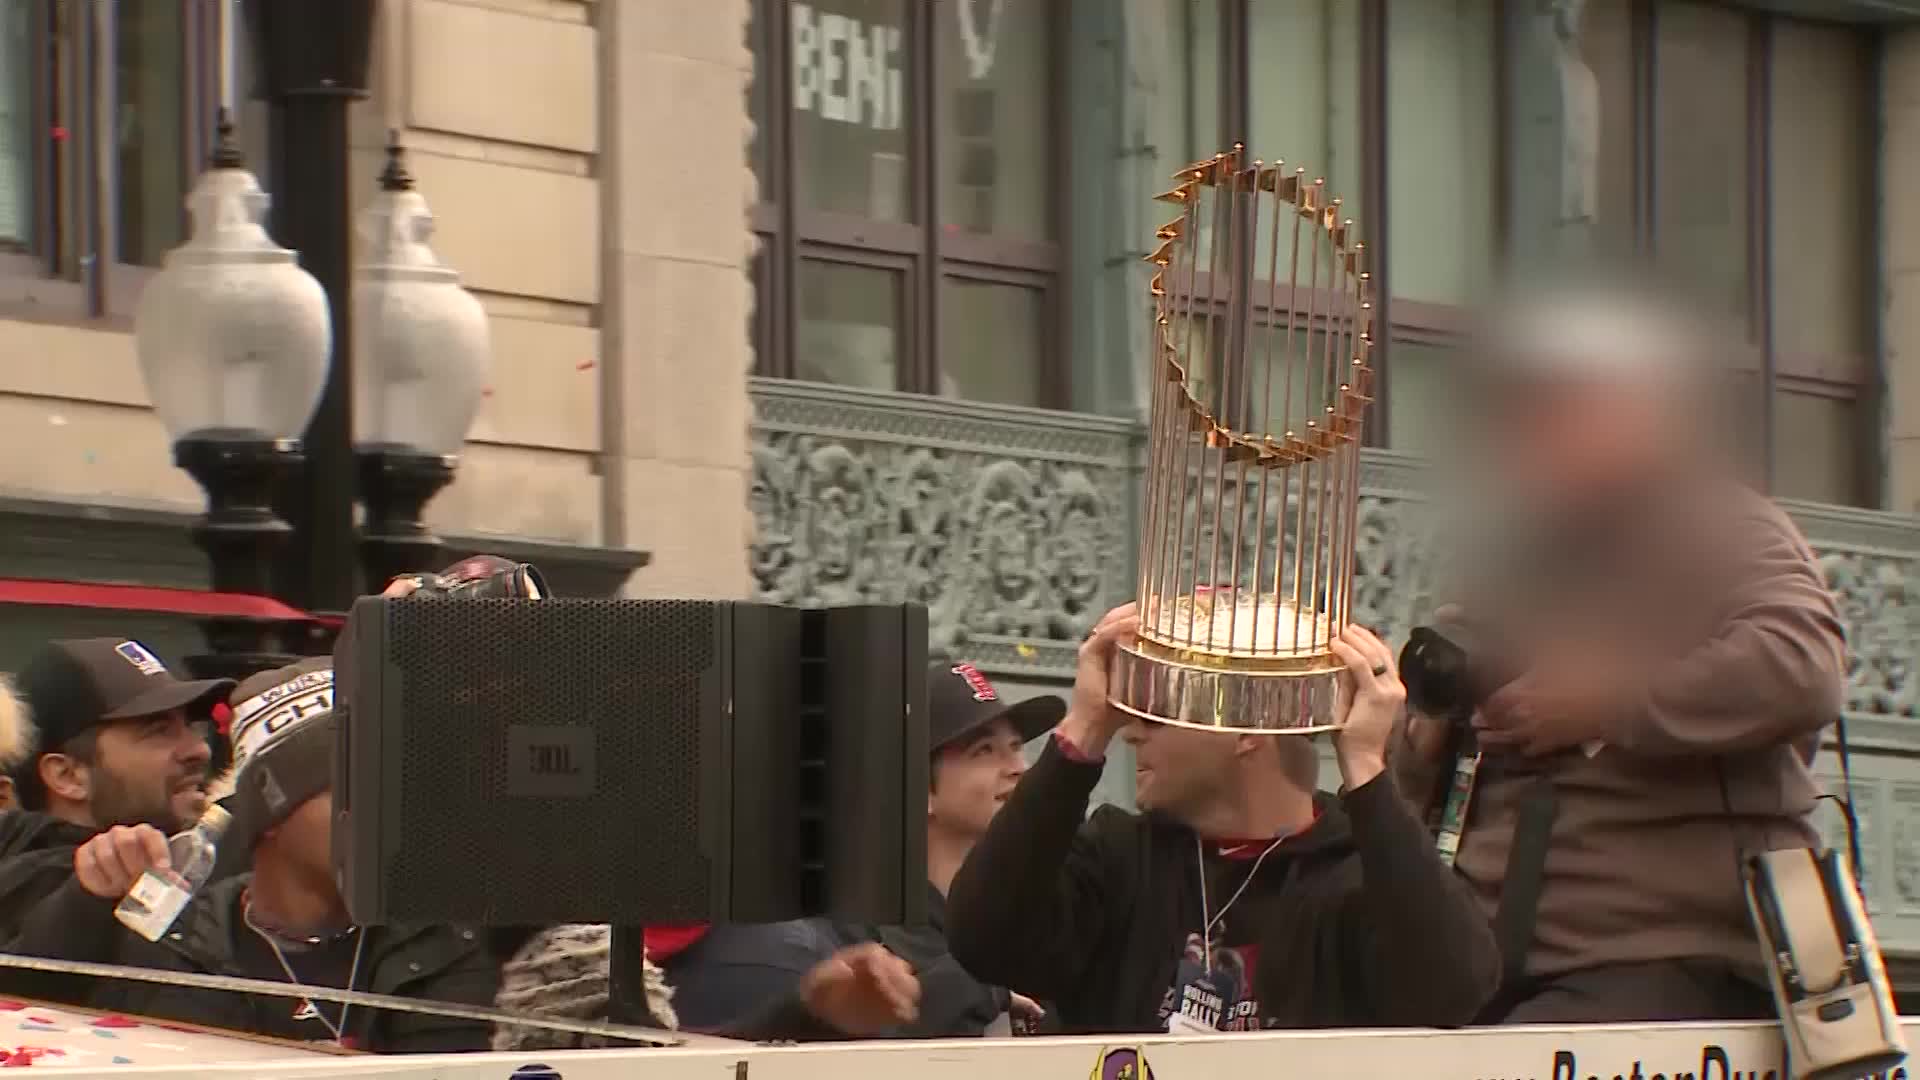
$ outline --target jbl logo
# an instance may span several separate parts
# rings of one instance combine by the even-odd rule
[[[540,776],[568,776],[577,775],[578,771],[573,762],[570,748],[565,745],[544,745],[536,744],[528,747],[530,768],[533,775]]]
[[[596,793],[595,758],[596,731],[590,726],[514,724],[507,728],[507,771],[505,787],[507,796],[521,798],[590,798]]]

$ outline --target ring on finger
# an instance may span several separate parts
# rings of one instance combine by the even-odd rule
[[[1376,677],[1384,676],[1389,670],[1389,665],[1385,663],[1377,663],[1371,669],[1371,674]]]

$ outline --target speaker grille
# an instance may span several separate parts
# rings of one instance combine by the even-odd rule
[[[391,918],[519,924],[696,919],[708,913],[711,876],[698,842],[703,725],[724,723],[714,628],[724,605],[689,601],[583,601],[428,600],[391,605],[387,656],[402,696],[381,704],[386,724],[400,723],[398,826],[385,828],[391,862],[383,868]],[[592,729],[592,785],[567,796],[510,794],[509,730],[528,727]]]

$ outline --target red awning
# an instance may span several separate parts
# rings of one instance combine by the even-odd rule
[[[192,618],[223,617],[287,623],[311,623],[336,631],[345,623],[341,616],[306,613],[269,597],[252,595],[149,586],[72,582],[35,579],[0,578],[0,604],[76,607],[169,614]]]

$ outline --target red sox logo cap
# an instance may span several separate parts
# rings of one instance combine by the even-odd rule
[[[965,681],[972,692],[973,699],[980,702],[998,701],[998,696],[991,684],[977,668],[970,664],[962,662],[953,666],[950,671]]]

